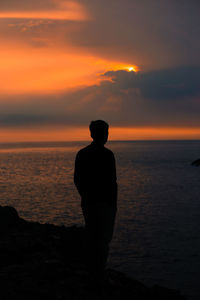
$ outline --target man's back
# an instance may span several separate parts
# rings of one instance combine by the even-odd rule
[[[84,148],[79,151],[76,157],[75,166],[74,181],[82,199],[82,206],[88,205],[99,202],[106,202],[112,206],[116,206],[117,198],[117,191],[116,174],[115,159],[112,151],[97,143],[93,142],[90,145]]]

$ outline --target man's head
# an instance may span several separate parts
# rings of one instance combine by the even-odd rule
[[[91,136],[95,142],[99,143],[104,145],[107,141],[108,137],[108,132],[109,126],[105,121],[101,120],[97,120],[95,121],[91,121],[89,128],[91,133]]]

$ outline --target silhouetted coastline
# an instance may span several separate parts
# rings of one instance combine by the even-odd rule
[[[48,224],[43,224],[32,222],[28,222],[18,216],[17,212],[14,208],[6,206],[0,206],[0,269],[1,299],[13,299],[17,297],[21,299],[107,299],[133,299],[147,300],[145,299],[163,300],[168,299],[173,300],[186,299],[178,291],[156,286],[149,288],[136,280],[131,278],[120,272],[109,269],[107,272],[109,279],[108,283],[104,285],[93,285],[88,280],[88,276],[83,257],[83,243],[84,229],[76,226],[71,227],[59,226]]]

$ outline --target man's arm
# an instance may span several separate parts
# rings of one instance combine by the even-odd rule
[[[82,195],[82,183],[81,185],[82,177],[82,171],[81,164],[82,166],[80,155],[81,154],[77,153],[75,161],[74,176],[74,183],[80,195]]]
[[[118,188],[117,181],[116,166],[115,158],[113,152],[112,155],[112,171],[113,185],[113,189],[112,187],[113,193],[113,197],[117,203],[117,196]]]

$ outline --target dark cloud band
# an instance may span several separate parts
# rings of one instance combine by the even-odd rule
[[[199,99],[200,95],[200,67],[188,66],[178,68],[147,72],[141,73],[129,72],[121,70],[117,71],[109,71],[104,74],[105,78],[112,78],[112,81],[108,80],[102,81],[100,85],[96,85],[66,93],[48,96],[46,95],[30,96],[22,102],[15,99],[0,102],[0,127],[29,127],[49,125],[59,125],[72,126],[87,125],[91,119],[105,119],[109,121],[114,125],[119,126],[189,126],[200,127],[199,117],[200,111],[200,103]],[[10,111],[12,106],[12,114]]]

